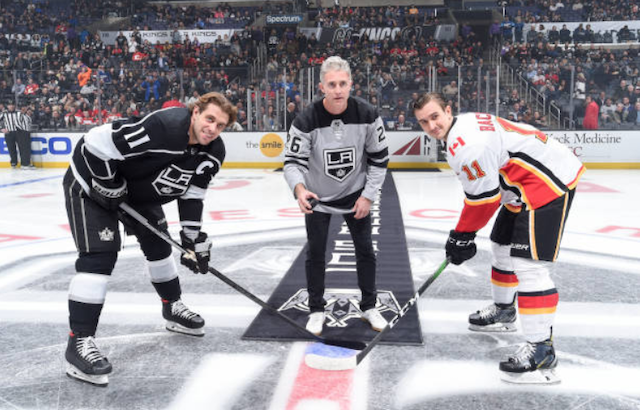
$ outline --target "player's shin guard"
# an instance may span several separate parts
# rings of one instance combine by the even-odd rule
[[[97,386],[105,387],[108,383],[108,374],[112,372],[112,367],[107,358],[101,354],[95,343],[93,336],[89,335],[78,334],[71,332],[69,336],[67,348],[65,353],[66,365],[66,372],[68,376]]]

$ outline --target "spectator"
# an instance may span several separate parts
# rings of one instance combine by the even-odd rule
[[[21,96],[25,91],[26,87],[22,82],[21,78],[16,78],[15,83],[11,89],[11,92],[17,97]]]
[[[604,123],[610,123],[614,122],[614,117],[613,117],[615,110],[616,112],[616,107],[613,103],[611,98],[607,98],[604,105],[601,106],[600,111],[600,120]]]
[[[92,71],[91,68],[87,67],[86,65],[82,65],[80,69],[80,73],[77,75],[78,81],[79,86],[82,87],[86,85],[87,83],[91,78]]]
[[[585,113],[583,121],[583,128],[587,130],[597,130],[598,128],[599,108],[596,102],[592,98],[591,96],[586,96],[585,101]]]
[[[395,127],[394,127],[396,131],[408,131],[413,129],[413,124],[410,122],[406,121],[404,113],[400,113],[397,118],[395,122]]]

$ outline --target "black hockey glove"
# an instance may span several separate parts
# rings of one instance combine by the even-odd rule
[[[451,230],[445,247],[447,259],[455,265],[459,265],[475,256],[477,250],[474,240],[476,233],[474,232],[460,232],[453,230]]]
[[[126,180],[122,179],[117,179],[109,181],[104,181],[92,179],[91,184],[90,197],[102,207],[108,210],[114,211],[118,209],[120,204],[126,200],[128,192]]]
[[[184,231],[180,231],[180,235],[183,248],[188,251],[181,255],[181,263],[195,273],[200,273],[204,274],[208,273],[210,257],[210,250],[212,246],[211,242],[208,238],[207,234],[200,231],[195,240],[192,240],[184,234]]]

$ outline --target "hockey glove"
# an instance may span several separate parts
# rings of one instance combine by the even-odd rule
[[[208,238],[207,234],[203,232],[199,232],[195,240],[190,239],[183,231],[180,231],[180,235],[183,248],[188,251],[181,255],[181,263],[195,273],[200,273],[204,274],[208,273],[210,257],[210,250],[212,246],[211,242]]]
[[[474,241],[476,234],[475,232],[460,232],[453,230],[451,230],[445,247],[447,259],[455,265],[459,265],[472,258],[476,253],[476,245]]]
[[[114,211],[118,209],[120,204],[126,200],[128,192],[126,180],[122,179],[118,179],[107,181],[92,179],[91,184],[90,197],[101,206],[107,210]]]

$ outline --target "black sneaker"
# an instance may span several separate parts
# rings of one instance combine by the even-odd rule
[[[507,356],[499,365],[502,374],[501,379],[507,382],[522,384],[552,384],[559,383],[560,379],[556,376],[554,370],[558,363],[553,344],[552,339],[548,339],[544,341],[536,343],[527,342],[518,349],[515,354]]]
[[[516,313],[515,304],[508,305],[507,307],[502,307],[494,303],[474,313],[469,316],[469,329],[474,331],[491,332],[515,332],[517,329],[515,324],[516,318]]]
[[[103,387],[108,386],[108,375],[112,370],[112,366],[106,357],[102,355],[95,343],[95,338],[91,335],[82,335],[71,332],[69,338],[65,356],[67,364],[67,368],[66,372],[68,376],[88,383]]]
[[[196,336],[204,336],[204,325],[206,321],[196,313],[192,311],[183,304],[181,300],[171,302],[163,299],[163,317],[167,320],[166,325],[167,330],[184,334]]]

